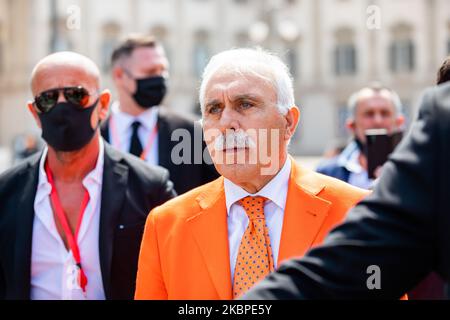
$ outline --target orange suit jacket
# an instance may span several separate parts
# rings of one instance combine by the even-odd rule
[[[227,218],[223,176],[216,180],[195,189],[168,202],[152,211],[147,220],[140,253],[135,299],[232,299],[232,288],[228,242]],[[291,158],[292,164],[281,237],[278,260],[278,265],[285,260],[297,256],[302,256],[313,246],[321,243],[329,231],[343,220],[348,210],[363,198],[368,192],[340,181],[303,168]]]

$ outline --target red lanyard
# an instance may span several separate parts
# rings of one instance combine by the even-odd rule
[[[150,132],[148,140],[146,145],[143,151],[140,156],[140,159],[145,160],[149,151],[150,151],[155,139],[158,132],[158,126],[156,123],[151,132]],[[111,114],[110,121],[110,128],[113,140],[113,145],[120,149],[121,145],[121,142],[117,132],[116,125],[112,115]]]
[[[85,194],[81,206],[79,218],[77,225],[76,231],[74,236],[71,230],[65,213],[60,202],[55,185],[51,171],[49,167],[48,163],[46,163],[45,167],[48,180],[52,188],[50,196],[51,201],[56,214],[56,216],[60,223],[67,240],[77,267],[79,271],[79,277],[78,281],[80,286],[84,293],[86,293],[86,288],[88,280],[84,271],[82,267],[80,253],[77,241],[80,228],[84,213],[88,204],[89,200],[89,194],[87,190],[85,190]]]

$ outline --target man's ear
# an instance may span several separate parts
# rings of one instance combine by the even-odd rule
[[[28,102],[27,105],[28,108],[30,112],[35,120],[35,121],[39,128],[42,128],[42,126],[37,112],[32,102]]]
[[[107,89],[100,94],[99,101],[99,118],[102,122],[107,117],[109,109],[111,98],[111,94],[109,90]]]
[[[349,131],[354,134],[356,129],[355,124],[355,123],[354,119],[350,118],[352,119],[347,119],[346,122],[346,126]]]
[[[116,65],[112,67],[112,77],[114,81],[121,80],[124,74],[123,68],[117,65]]]
[[[405,117],[402,115],[398,115],[396,119],[396,127],[398,128],[402,128],[405,122]]]
[[[285,116],[286,120],[286,135],[285,139],[288,140],[293,136],[298,125],[300,117],[300,111],[298,107],[294,106],[289,109],[289,110]]]

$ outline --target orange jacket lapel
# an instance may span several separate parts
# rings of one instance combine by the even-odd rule
[[[285,210],[278,259],[278,265],[285,260],[297,256],[301,256],[305,254],[311,246],[317,234],[326,218],[331,203],[328,201],[316,196],[325,186],[316,181],[308,171],[296,164],[294,159],[290,157],[292,165]]]
[[[221,177],[214,182],[211,187],[197,198],[197,200],[203,211],[196,216],[188,220],[195,239],[199,247],[214,285],[221,299],[232,299],[232,290],[229,255],[228,236],[227,220],[225,196],[223,185],[223,178]]]

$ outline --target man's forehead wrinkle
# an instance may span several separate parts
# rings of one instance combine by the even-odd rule
[[[259,87],[256,83],[259,79],[252,79],[244,78],[246,79],[236,77],[234,78],[227,79],[220,78],[212,79],[208,85],[206,92],[207,97],[212,91],[213,93],[220,92],[224,92],[231,93],[235,95],[242,95],[246,94],[251,95],[255,95],[254,91],[258,91]]]
[[[206,104],[206,106],[208,106],[217,105],[222,103],[222,100],[220,99],[215,98],[215,99],[208,100]]]
[[[206,105],[215,104],[215,103],[219,103],[225,98],[233,102],[245,99],[260,100],[263,98],[259,95],[255,93],[247,92],[235,92],[228,90],[216,90],[218,91],[212,93],[207,96],[206,101]]]

